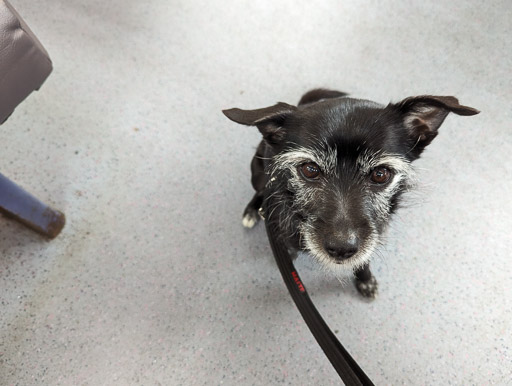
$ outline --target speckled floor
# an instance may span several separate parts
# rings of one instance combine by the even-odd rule
[[[68,222],[62,234],[51,243],[10,220],[0,217],[0,385],[272,385],[336,385],[340,381],[298,314],[275,265],[261,224],[250,232],[241,227],[241,212],[252,194],[248,166],[259,137],[257,130],[232,124],[219,112],[223,107],[264,107],[280,100],[294,104],[307,89],[320,86],[335,88],[382,103],[420,94],[452,95],[483,112],[475,117],[448,117],[438,137],[417,164],[422,186],[395,220],[387,247],[377,255],[373,266],[380,283],[380,297],[371,303],[361,299],[351,284],[342,288],[334,278],[320,274],[305,256],[297,265],[319,311],[376,385],[512,385],[512,129],[511,125],[512,11],[509,1],[344,1],[220,1],[48,0],[41,4],[26,0],[11,0],[49,51],[56,68],[43,87],[22,104],[0,129],[2,148],[1,172],[67,214]]]

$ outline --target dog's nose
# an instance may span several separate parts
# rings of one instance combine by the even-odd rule
[[[324,243],[324,247],[328,254],[336,260],[340,261],[348,259],[357,253],[359,245],[358,238],[352,238],[347,240],[326,240]]]

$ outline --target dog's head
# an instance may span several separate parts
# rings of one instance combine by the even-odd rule
[[[257,110],[246,110],[234,109],[223,111],[227,117],[238,123],[257,126],[269,146],[271,159],[268,165],[269,183],[283,232],[297,232],[303,247],[328,268],[356,268],[366,263],[378,243],[391,215],[396,208],[401,194],[411,186],[415,176],[410,163],[419,157],[423,150],[437,136],[439,127],[450,112],[460,115],[473,115],[479,113],[475,109],[460,105],[455,97],[420,96],[408,98],[398,103],[385,106],[369,101],[343,97],[325,100],[296,107],[283,103]]]

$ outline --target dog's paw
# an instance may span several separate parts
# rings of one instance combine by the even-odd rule
[[[359,293],[366,298],[370,299],[374,299],[377,297],[378,293],[378,284],[376,278],[372,275],[370,279],[366,281],[363,281],[356,279],[355,282],[356,287]]]
[[[244,214],[242,221],[242,225],[247,228],[253,228],[256,224],[259,221],[260,217],[257,211],[249,211],[245,213]]]

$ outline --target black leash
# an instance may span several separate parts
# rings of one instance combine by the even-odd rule
[[[292,259],[286,247],[277,238],[278,232],[272,221],[268,219],[265,221],[267,234],[275,259],[280,270],[284,281],[296,305],[310,330],[344,383],[349,386],[364,385],[374,385],[364,372],[346,350],[329,328],[317,310],[310,298],[299,276],[294,267]]]

